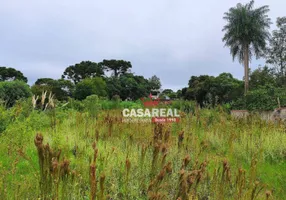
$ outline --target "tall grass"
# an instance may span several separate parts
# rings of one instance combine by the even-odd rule
[[[220,108],[202,110],[186,103],[181,103],[181,122],[177,124],[134,124],[122,123],[121,110],[98,110],[97,106],[90,105],[93,109],[80,111],[59,107],[28,111],[32,108],[20,104],[10,110],[0,110],[3,117],[10,116],[0,137],[0,199],[129,199],[152,199],[156,200],[175,199],[187,200],[196,199],[286,199],[285,187],[286,183],[285,161],[286,157],[286,142],[285,125],[280,123],[267,123],[256,118],[250,118],[236,121]],[[54,108],[52,126],[50,112]]]

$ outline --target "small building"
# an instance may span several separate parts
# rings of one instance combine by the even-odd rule
[[[161,88],[160,90],[151,90],[150,94],[150,98],[155,99],[159,99],[160,95],[162,92]]]

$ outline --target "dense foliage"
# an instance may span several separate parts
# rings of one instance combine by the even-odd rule
[[[81,81],[87,78],[98,77],[100,77],[104,75],[104,72],[102,67],[96,63],[95,62],[87,61],[81,61],[83,62],[67,67],[69,68],[66,68],[62,76],[62,78],[66,78],[73,81],[76,84]]]
[[[263,111],[274,110],[274,109],[279,107],[279,105],[283,107],[286,105],[286,90],[283,88],[277,88],[271,87],[267,86],[269,87],[261,87],[258,89],[251,91],[249,91],[245,97],[242,97],[233,102],[232,107],[234,109],[239,109],[243,110],[246,109],[250,111]]]
[[[286,86],[286,17],[281,17],[283,18],[278,18],[276,23],[277,25],[278,30],[274,30],[272,34],[273,35],[271,39],[270,40],[267,55],[267,62],[275,67],[275,71],[276,71],[279,82],[279,84],[284,86],[285,88]]]
[[[183,97],[188,100],[194,100],[198,102],[201,106],[210,105],[214,106],[218,104],[230,103],[232,101],[242,96],[243,92],[243,82],[236,79],[229,73],[223,73],[216,77],[203,75],[198,77],[192,76],[189,82],[189,88],[183,90]]]
[[[62,79],[56,80],[49,78],[39,78],[31,88],[32,91],[34,95],[39,96],[41,96],[43,92],[47,91],[48,93],[52,93],[57,100],[61,101],[68,100],[68,97],[72,97],[74,90],[74,85],[71,81]]]
[[[130,61],[118,60],[113,59],[111,60],[103,60],[103,61],[99,63],[100,68],[101,67],[108,72],[111,71],[113,76],[118,77],[121,75],[123,75],[129,72],[129,71],[132,67],[132,65]]]
[[[0,67],[0,81],[9,81],[20,80],[26,82],[27,82],[27,78],[23,75],[23,73],[13,68],[4,67]]]
[[[103,97],[107,96],[106,89],[106,85],[105,81],[102,78],[96,77],[95,78],[85,79],[77,84],[75,88],[74,96],[76,99],[83,100],[88,96],[95,94],[96,95]]]
[[[8,107],[9,107],[13,106],[16,102],[18,100],[27,98],[31,96],[32,95],[31,90],[28,85],[24,82],[16,80],[17,81],[14,81],[0,82],[0,99],[5,102],[3,103]]]

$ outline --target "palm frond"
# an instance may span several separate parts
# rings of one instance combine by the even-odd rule
[[[254,1],[252,0],[247,4],[243,5],[238,3],[235,7],[230,8],[228,12],[224,13],[223,19],[227,22],[223,29],[224,35],[222,39],[226,46],[230,47],[230,52],[234,60],[236,57],[241,64],[244,58],[244,52],[243,52],[246,47],[249,49],[249,60],[255,55],[258,59],[263,53],[266,48],[266,41],[270,38],[270,34],[269,30],[271,23],[271,21],[267,14],[269,11],[269,6],[264,6],[254,9]]]

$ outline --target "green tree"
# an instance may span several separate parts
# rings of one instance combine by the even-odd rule
[[[132,66],[131,62],[122,60],[116,60],[114,59],[110,60],[104,60],[98,64],[105,70],[108,71],[112,71],[114,76],[116,77],[120,77],[119,76],[127,73],[132,67]]]
[[[114,95],[115,96],[119,96],[121,99],[123,95],[121,93],[122,89],[120,80],[117,78],[113,76],[111,77],[106,78],[107,92],[109,99],[112,99]]]
[[[230,73],[223,73],[216,77],[204,75],[198,76],[192,76],[189,82],[189,88],[182,88],[182,95],[184,99],[193,100],[197,101],[201,106],[211,105],[214,106],[218,104],[228,103],[239,98],[243,93],[243,82],[239,80],[234,78]]]
[[[71,97],[74,89],[74,85],[70,80],[66,80],[62,79],[56,80],[49,78],[39,78],[31,88],[32,89],[32,93],[39,96],[45,91],[50,92],[55,95],[55,98],[60,101],[67,100],[68,100],[68,97]]]
[[[267,63],[271,64],[276,68],[278,80],[280,85],[282,85],[286,86],[286,17],[281,17],[283,18],[277,18],[277,22],[276,23],[278,30],[274,30],[271,37],[267,54]]]
[[[99,77],[94,77],[96,78],[89,78],[85,79],[77,84],[75,88],[74,97],[79,100],[83,100],[88,96],[92,95],[96,95],[100,97],[104,97],[107,96],[107,91],[106,93],[107,88],[106,87],[106,83],[103,79]]]
[[[190,100],[193,99],[189,91],[189,88],[188,87],[184,87],[183,89],[182,87],[181,96],[182,98],[186,100]]]
[[[244,5],[239,3],[236,7],[230,8],[228,12],[225,13],[223,19],[225,19],[227,22],[223,29],[225,33],[222,40],[224,41],[226,46],[230,47],[230,52],[233,58],[233,61],[236,57],[240,63],[244,63],[245,92],[246,95],[249,87],[249,62],[254,54],[258,59],[263,54],[266,48],[266,41],[270,36],[269,30],[271,22],[267,14],[269,11],[269,6],[264,6],[254,9],[254,1],[249,1],[251,2]]]
[[[262,111],[269,110],[273,111],[274,109],[278,107],[278,99],[279,99],[281,107],[285,107],[286,105],[286,93],[285,89],[281,88],[274,87],[269,85],[265,86],[261,86],[257,89],[249,91],[245,98],[241,98],[236,101],[232,103],[232,109],[246,109],[252,111]]]
[[[176,94],[177,98],[181,99],[183,95],[182,92],[182,90],[177,90]]]
[[[161,82],[159,78],[155,75],[152,76],[152,77],[148,79],[149,84],[151,89],[154,90],[159,90],[161,87]]]
[[[148,96],[150,92],[150,89],[148,84],[148,80],[147,80],[142,76],[137,76],[130,73],[129,73],[120,77],[120,82],[121,88],[120,97],[124,100],[128,98],[133,99],[131,100],[136,100],[140,98]]]
[[[76,84],[83,80],[83,79],[96,77],[100,77],[104,76],[104,71],[102,67],[96,63],[95,62],[87,61],[81,61],[83,62],[67,67],[65,70],[62,76],[63,79],[67,79],[71,80]]]
[[[10,81],[19,80],[25,82],[26,84],[28,80],[27,79],[23,74],[23,73],[13,68],[1,67],[0,68],[0,81]]]
[[[22,81],[16,80],[17,81],[12,81],[0,82],[0,99],[4,101],[6,106],[9,107],[13,106],[16,102],[16,101],[21,99],[30,97],[32,93],[30,88],[26,83]]]
[[[164,98],[169,97],[170,99],[174,99],[178,96],[177,95],[172,89],[165,89],[165,91],[164,89],[160,95],[163,99]]]
[[[199,76],[192,76],[190,80],[189,81],[189,87],[187,90],[185,94],[187,99],[190,100],[194,100],[198,102],[201,106],[204,106],[204,104],[207,100],[207,96],[210,92],[210,88],[214,78],[213,76],[203,75]]]
[[[228,103],[234,100],[235,100],[243,95],[243,82],[239,80],[234,78],[231,73],[221,73],[220,75],[214,78],[210,86],[210,94],[211,92],[213,99],[214,97],[212,104],[217,103],[219,104]]]
[[[250,87],[254,89],[258,89],[259,87],[264,86],[270,85],[275,86],[276,84],[275,72],[274,72],[273,68],[269,68],[266,66],[262,68],[260,67],[252,72],[250,75]]]
[[[142,76],[137,76],[131,73],[127,73],[117,78],[115,77],[111,77],[107,78],[107,85],[108,95],[110,99],[115,95],[119,95],[122,100],[129,99],[136,100],[140,98],[148,96],[150,93],[150,88],[148,82],[149,81]]]

